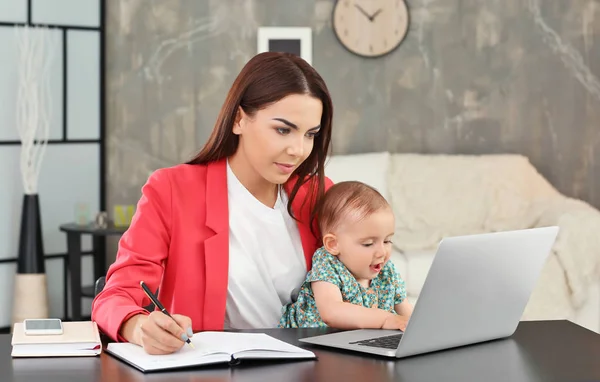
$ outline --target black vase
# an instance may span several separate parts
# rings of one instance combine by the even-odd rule
[[[38,195],[24,195],[22,208],[21,225],[17,264],[17,273],[15,277],[12,319],[14,324],[28,318],[47,318],[49,311],[49,303],[47,291],[47,276],[45,272],[43,243],[41,225],[41,219]]]
[[[41,274],[45,273],[44,253],[41,225],[41,219],[38,194],[33,194],[29,195],[25,194],[23,199],[18,257],[17,274]]]

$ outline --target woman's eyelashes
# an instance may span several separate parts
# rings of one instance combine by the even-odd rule
[[[285,135],[289,134],[291,130],[288,128],[283,128],[279,127],[281,128],[276,128],[276,131],[281,135]]]
[[[279,134],[284,136],[289,134],[291,131],[291,129],[289,128],[283,127],[279,127],[275,129],[277,132]],[[319,134],[320,130],[315,130],[317,131],[310,131],[306,133],[306,135],[307,137],[312,139],[314,138]]]

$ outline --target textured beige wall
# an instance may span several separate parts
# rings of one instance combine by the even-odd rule
[[[244,63],[256,53],[256,35],[258,26],[310,26],[313,30],[313,64],[330,87],[335,107],[333,147],[335,154],[379,151],[433,153],[521,153],[527,155],[536,167],[562,192],[600,205],[600,42],[600,4],[595,0],[408,0],[411,22],[408,37],[395,52],[379,59],[365,59],[351,54],[338,43],[330,24],[333,0],[123,0],[108,2],[107,68],[108,204],[135,203],[140,195],[140,188],[152,170],[184,161],[200,148],[208,136],[228,88]]]

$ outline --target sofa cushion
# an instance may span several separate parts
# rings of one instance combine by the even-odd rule
[[[393,154],[391,160],[389,185],[390,195],[396,218],[395,246],[400,250],[423,249],[434,249],[443,237],[526,228],[533,226],[539,217],[539,200],[562,197],[536,170],[529,162],[527,158],[519,155],[485,155],[479,156],[457,155],[439,155]]]
[[[353,180],[360,181],[369,185],[376,189],[389,201],[388,181],[390,164],[390,154],[386,152],[378,153],[353,154],[349,155],[333,155],[327,159],[325,169],[325,175],[331,179],[334,183]]]

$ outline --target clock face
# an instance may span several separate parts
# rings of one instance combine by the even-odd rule
[[[390,52],[400,44],[406,35],[408,27],[408,11],[404,0],[338,0],[333,11],[333,29],[341,43],[350,51],[361,56],[372,57],[382,56]]]

